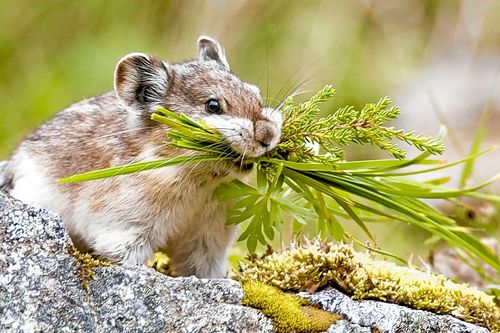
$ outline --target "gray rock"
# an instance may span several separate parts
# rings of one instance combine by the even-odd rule
[[[330,327],[327,333],[373,333],[370,327],[364,327],[357,324],[352,323],[346,320],[341,320],[336,323]]]
[[[324,309],[341,315],[349,322],[370,330],[366,331],[361,329],[349,331],[340,326],[339,330],[335,330],[335,325],[327,332],[371,332],[376,329],[385,333],[436,332],[459,333],[485,333],[489,332],[487,329],[461,321],[451,316],[445,315],[439,315],[426,311],[412,309],[394,304],[377,301],[367,300],[360,301],[354,300],[335,289],[332,288],[312,294],[308,293],[301,293],[299,294],[309,299],[311,303],[318,304]]]
[[[90,295],[91,305],[87,304],[87,295],[81,284],[81,278],[73,264],[75,259],[64,251],[69,238],[59,218],[46,210],[32,209],[0,193],[0,317],[0,331],[15,332],[272,332],[272,322],[258,311],[241,305],[243,293],[237,282],[227,279],[170,278],[144,266],[117,266],[96,268],[96,281],[91,282]]]
[[[65,252],[65,246],[70,240],[58,215],[42,209],[31,208],[5,195],[0,193],[0,332],[273,332],[272,322],[256,309],[241,306],[243,292],[237,282],[227,279],[170,278],[144,266],[115,266],[96,268],[96,280],[91,281],[90,304],[87,303],[87,294],[81,285],[81,278],[74,265],[74,258]],[[358,302],[332,289],[314,294],[303,293],[307,298],[329,310],[342,314],[346,320],[339,321],[329,329],[330,333],[352,332],[367,333],[377,326],[381,332],[484,332],[488,331],[447,316],[440,316],[422,311],[411,310],[397,305],[371,301]]]

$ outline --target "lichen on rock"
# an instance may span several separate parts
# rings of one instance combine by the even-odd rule
[[[500,332],[500,309],[495,303],[492,297],[465,284],[456,283],[443,276],[411,268],[398,266],[389,262],[375,260],[368,254],[358,252],[346,245],[314,241],[303,245],[297,245],[286,251],[255,259],[245,266],[238,275],[238,279],[243,282],[257,280],[287,291],[312,291],[325,286],[334,286],[356,299],[372,299],[395,303],[416,309],[427,310],[439,314],[448,314],[469,322],[483,326],[494,332]]]
[[[100,267],[106,267],[112,265],[111,262],[94,258],[90,253],[86,253],[82,252],[76,248],[73,244],[69,243],[66,246],[66,251],[70,254],[75,258],[74,264],[77,268],[82,280],[82,287],[86,290],[87,294],[87,301],[90,305],[90,280],[95,280],[96,278],[95,268]]]

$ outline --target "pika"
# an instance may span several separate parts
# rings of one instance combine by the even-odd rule
[[[173,269],[180,275],[195,275],[199,277],[224,277],[227,273],[227,253],[237,231],[235,227],[226,225],[227,211],[225,204],[218,199],[214,192],[221,183],[231,181],[248,173],[252,164],[232,163],[226,161],[169,167],[89,182],[64,184],[58,183],[57,179],[69,175],[112,166],[195,153],[169,147],[164,144],[166,127],[151,120],[151,114],[160,106],[204,121],[220,131],[228,147],[243,158],[260,156],[275,147],[280,140],[282,119],[279,109],[265,107],[258,87],[239,79],[230,69],[222,46],[213,38],[202,36],[198,40],[199,58],[181,63],[168,63],[150,55],[139,53],[128,54],[117,63],[114,73],[114,91],[75,103],[38,127],[19,144],[8,161],[2,165],[3,175],[0,180],[0,189],[29,204],[58,212],[75,244],[101,257],[118,263],[141,264],[150,259],[156,250],[164,250],[170,257]]]

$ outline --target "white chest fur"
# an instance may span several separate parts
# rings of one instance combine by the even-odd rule
[[[224,271],[224,259],[227,246],[233,237],[234,230],[225,226],[225,208],[212,193],[216,184],[200,186],[186,178],[179,178],[179,167],[168,167],[157,170],[85,183],[65,185],[56,183],[54,179],[43,173],[42,163],[35,156],[19,153],[17,163],[20,167],[16,169],[16,182],[11,195],[33,205],[53,210],[60,214],[72,238],[80,240],[97,253],[111,259],[132,264],[140,264],[151,258],[152,254],[159,249],[165,249],[173,254],[174,262],[183,273],[194,273],[206,276],[220,276]]]

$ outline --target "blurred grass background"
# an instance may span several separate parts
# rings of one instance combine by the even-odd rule
[[[450,150],[457,152],[451,158],[467,153],[483,110],[490,112],[489,133],[483,141],[489,145],[498,143],[500,116],[500,93],[496,79],[499,67],[500,43],[500,1],[417,0],[409,1],[390,0],[382,1],[357,0],[349,1],[318,0],[306,1],[263,0],[161,1],[39,1],[0,1],[0,159],[7,158],[18,141],[36,126],[73,102],[112,89],[114,64],[125,54],[136,50],[157,55],[168,61],[179,61],[196,56],[196,39],[201,33],[215,37],[224,45],[232,69],[244,80],[258,84],[270,104],[295,89],[314,92],[327,83],[333,83],[337,90],[337,97],[324,110],[333,110],[346,104],[360,106],[386,95],[392,96],[403,108],[402,126],[434,135],[441,121],[450,127]],[[405,256],[409,251],[421,255],[427,255],[422,243],[428,235],[399,223],[374,227],[380,243],[387,249]],[[492,154],[480,179],[498,171],[500,156]],[[430,105],[418,102],[423,89],[428,92],[431,86],[433,98]],[[372,152],[366,149],[353,149],[352,158],[372,157]],[[468,84],[456,88],[457,83]]]

